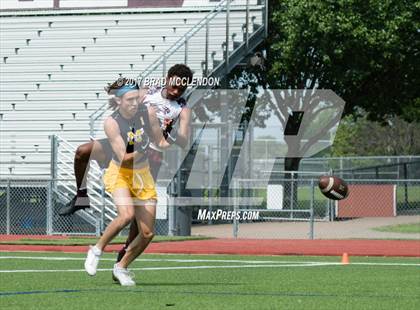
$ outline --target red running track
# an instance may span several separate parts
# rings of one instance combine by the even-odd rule
[[[275,239],[271,240],[263,239],[213,239],[209,240],[199,240],[183,241],[161,242],[153,243],[146,249],[146,253],[200,254],[226,254],[249,255],[322,255],[339,256],[345,253],[354,256],[395,256],[420,257],[420,241],[414,240],[281,240]],[[45,251],[68,252],[87,252],[88,246],[23,245],[14,245],[0,244],[0,251]],[[107,252],[118,251],[122,245],[111,245],[106,248]]]

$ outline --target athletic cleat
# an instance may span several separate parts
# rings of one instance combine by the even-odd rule
[[[121,286],[135,286],[136,284],[134,280],[133,281],[134,275],[134,274],[128,270],[129,269],[119,267],[118,264],[115,264],[113,270],[113,278],[117,280],[119,282]]]
[[[126,252],[126,246],[123,246],[119,252],[118,253],[116,263],[119,263],[122,259]],[[112,277],[114,281],[118,281],[118,280],[114,275],[113,273],[112,276]]]
[[[88,196],[84,197],[75,196],[67,205],[58,212],[60,216],[66,216],[74,214],[77,210],[85,209],[90,207],[90,203],[89,198]]]
[[[87,254],[87,257],[85,261],[84,266],[86,271],[89,275],[93,276],[96,274],[97,268],[102,251],[100,250],[95,246],[90,246],[90,248]]]

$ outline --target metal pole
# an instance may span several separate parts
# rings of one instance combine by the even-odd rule
[[[6,198],[6,234],[9,235],[10,235],[10,198],[10,179],[7,180]]]
[[[290,218],[294,218],[293,209],[294,211],[294,172],[292,172],[291,175],[291,196],[290,207],[291,209]]]
[[[311,179],[311,190],[310,209],[310,224],[309,239],[313,240],[314,238],[314,179]]]
[[[53,180],[56,179],[57,175],[57,139],[56,135],[52,135],[50,136],[51,140],[51,163],[50,170],[51,177]]]
[[[335,214],[334,205],[332,200],[328,199],[328,214],[327,214],[330,221],[334,221]],[[333,174],[333,172],[331,168],[329,171],[329,175],[332,176]]]
[[[407,163],[405,163],[403,164],[404,174],[404,180],[405,178],[404,187],[404,193],[405,203],[405,207],[408,207],[408,188],[407,184],[408,174]]]
[[[52,183],[55,181],[51,180],[48,182],[47,189],[47,210],[46,215],[47,213],[46,231],[47,235],[52,235],[53,228],[52,227],[52,223],[53,223],[52,219],[53,215],[52,206],[52,187],[53,189]]]
[[[249,42],[249,0],[247,0],[246,3],[246,15],[245,32],[245,39],[246,49],[248,52]]]
[[[226,76],[228,75],[229,71],[229,25],[230,7],[230,0],[228,0],[226,6],[226,39],[225,44],[226,42],[225,49],[225,70]]]
[[[170,236],[174,236],[176,232],[176,231],[175,224],[176,226],[175,220],[176,222],[175,215],[175,207],[172,203],[170,206],[169,204],[168,217],[168,235]],[[174,182],[171,183],[170,192],[170,197],[174,197],[175,190],[175,186]]]
[[[213,148],[210,144],[208,147],[208,169],[209,177],[208,182],[209,210],[210,214],[211,214],[213,210],[212,199],[212,191],[213,169],[212,156],[213,152]],[[208,223],[210,225],[214,224],[213,223],[211,217]]]
[[[162,65],[163,67],[162,72],[162,76],[165,77],[166,75],[166,58],[163,59],[163,64]]]
[[[51,161],[50,165],[51,173],[50,172],[51,178],[51,185],[50,183],[51,188],[50,195],[49,199],[51,199],[50,203],[51,211],[52,211],[52,200],[53,194],[56,190],[57,179],[58,171],[58,162],[57,164],[58,156],[58,140],[56,135],[52,135],[50,136],[51,140]],[[52,216],[52,212],[51,213],[51,218]],[[52,229],[52,225],[51,223],[51,227]]]
[[[238,202],[238,198],[237,196],[239,192],[238,185],[238,180],[236,179],[233,180],[234,187],[233,192],[234,190],[234,210],[235,216],[233,220],[233,236],[236,240],[237,236],[238,238],[239,222],[236,216],[239,210]]]
[[[187,65],[188,61],[188,40],[186,40],[185,43],[185,51],[184,60],[184,64]]]
[[[265,0],[265,7],[264,16],[265,32],[265,37],[268,37],[268,0]]]
[[[208,77],[208,61],[209,43],[209,23],[207,20],[206,25],[206,29],[205,46],[205,61],[204,76]]]
[[[267,170],[268,170],[267,166],[268,158],[268,145],[267,140],[264,140],[265,148],[265,161],[264,159],[265,165],[264,169]]]
[[[90,118],[89,124],[90,130],[90,136],[93,137],[94,137],[94,120],[91,116]]]
[[[254,140],[254,126],[252,120],[249,125],[248,134],[248,153],[249,155],[248,160],[248,164],[249,172],[247,177],[250,179],[253,173],[253,149],[252,145]]]

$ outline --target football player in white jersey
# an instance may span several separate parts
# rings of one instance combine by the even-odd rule
[[[141,96],[144,95],[142,102],[147,106],[154,108],[164,136],[169,144],[176,144],[183,148],[187,147],[190,134],[190,128],[191,110],[186,105],[185,100],[181,97],[188,85],[192,80],[192,72],[186,65],[178,64],[170,68],[166,80],[165,87],[157,87],[143,88],[141,91]],[[151,174],[156,182],[163,156],[163,149],[151,142],[147,151]],[[119,252],[117,258],[117,263],[121,260],[124,255],[129,244],[136,238],[139,233],[137,222],[133,220],[130,226],[130,231],[125,244]],[[172,129],[176,122],[179,122],[178,130]],[[182,83],[183,78],[187,83]]]
[[[169,69],[164,87],[144,87],[140,89],[140,97],[145,104],[154,107],[165,137],[170,144],[176,144],[184,149],[187,145],[189,140],[190,128],[191,111],[186,105],[185,100],[182,96],[187,88],[192,79],[193,74],[189,67],[183,64],[176,64]],[[93,140],[78,147],[75,153],[74,164],[74,170],[76,181],[77,193],[71,201],[63,208],[59,212],[60,215],[65,216],[70,215],[81,209],[89,208],[90,204],[87,192],[86,183],[90,160],[96,160],[101,168],[106,168],[111,160],[112,154],[112,149],[108,139]],[[148,150],[148,157],[152,175],[155,180],[156,180],[162,159],[162,150],[153,145]],[[179,122],[178,131],[172,130],[175,122]],[[120,83],[128,83],[129,79],[121,79]],[[115,83],[110,88],[122,86]],[[188,83],[177,83],[180,80]]]

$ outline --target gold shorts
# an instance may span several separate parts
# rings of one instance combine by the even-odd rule
[[[106,190],[112,194],[116,189],[125,188],[129,189],[131,196],[140,200],[157,203],[157,194],[154,181],[150,173],[150,170],[148,165],[140,169],[122,168],[113,161],[111,161],[105,173],[103,178]]]

